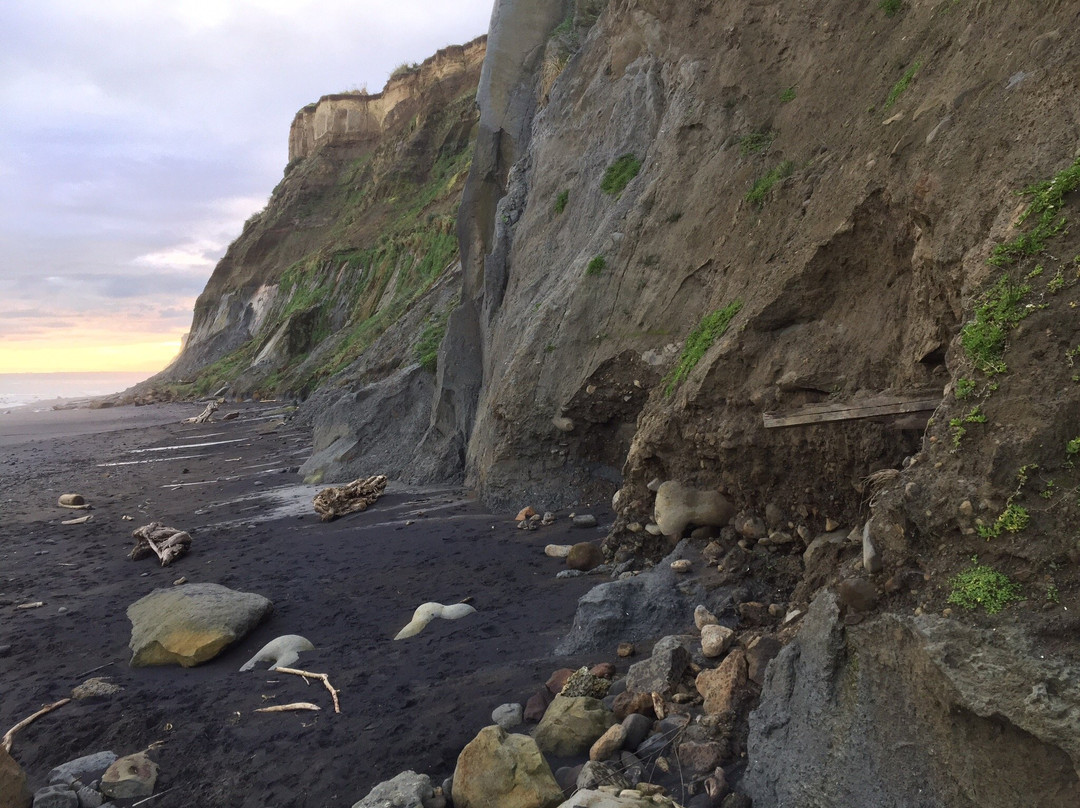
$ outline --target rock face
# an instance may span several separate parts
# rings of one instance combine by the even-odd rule
[[[523,735],[509,735],[499,727],[491,726],[483,729],[462,751],[458,758],[453,778],[453,801],[456,808],[486,808],[497,805],[501,808],[550,808],[563,802],[563,795],[548,765],[533,739]]]
[[[412,771],[407,771],[399,774],[390,780],[377,785],[361,800],[353,804],[352,808],[425,808],[425,804],[433,797],[434,791],[429,777],[424,774],[418,774]]]
[[[212,659],[226,647],[244,636],[272,611],[272,603],[261,595],[237,592],[217,584],[188,584],[167,589],[158,589],[128,607],[127,614],[132,624],[132,634],[129,646],[132,651],[131,665],[135,667],[174,664],[191,667]]]
[[[796,639],[781,651],[768,670],[760,705],[751,717],[748,768],[744,784],[756,807],[870,805],[890,808],[910,805],[916,793],[921,804],[1001,808],[1030,803],[1036,793],[1038,805],[1054,808],[1075,805],[1080,797],[1080,696],[1075,688],[1058,684],[1077,681],[1078,669],[1033,655],[1020,632],[1002,627],[988,632],[942,618],[887,616],[844,628],[834,594],[824,593],[815,600]]]
[[[605,707],[599,700],[587,697],[573,697],[557,696],[547,710],[534,733],[537,746],[546,754],[562,757],[586,754],[590,748],[616,721],[613,713]]]
[[[29,808],[32,797],[27,785],[27,779],[26,774],[19,765],[1,745],[0,748],[0,808]]]

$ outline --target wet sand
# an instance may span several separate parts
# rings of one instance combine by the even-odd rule
[[[295,471],[309,452],[310,434],[283,421],[276,405],[225,405],[217,416],[239,410],[238,420],[200,425],[179,423],[202,408],[189,404],[0,415],[0,649],[0,727],[2,731],[94,675],[124,688],[116,695],[71,702],[18,733],[12,752],[37,789],[52,766],[106,748],[122,756],[158,744],[151,755],[161,767],[154,806],[351,806],[375,784],[409,768],[439,780],[451,774],[458,753],[502,702],[527,700],[556,667],[605,661],[609,658],[554,659],[550,650],[570,625],[577,600],[598,578],[555,579],[563,564],[543,555],[543,545],[602,538],[603,530],[574,530],[563,512],[555,525],[532,532],[517,530],[510,514],[491,515],[457,489],[414,490],[393,486],[369,511],[322,524],[309,505],[318,487],[300,485]],[[156,588],[171,586],[179,577],[266,595],[275,605],[273,616],[214,660],[197,668],[129,668],[127,606]],[[326,689],[293,676],[237,669],[269,639],[295,632],[316,644],[297,665],[327,675],[340,692],[342,714],[335,715]],[[192,553],[165,569],[154,560],[128,561],[132,528],[157,520],[192,533]],[[423,601],[456,602],[470,596],[479,613],[458,621],[435,621],[416,637],[396,642],[391,639]],[[82,514],[55,506],[60,493],[79,492],[95,507],[88,524],[64,526],[59,522]],[[324,707],[320,713],[254,714],[257,706],[310,700]],[[17,605],[38,600],[46,605],[21,611]]]

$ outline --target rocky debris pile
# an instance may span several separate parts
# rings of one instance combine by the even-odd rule
[[[192,667],[212,659],[226,647],[245,636],[273,610],[273,603],[259,594],[238,592],[217,584],[203,583],[182,585],[153,591],[128,607],[127,615],[132,624],[132,634],[129,644],[132,654],[131,667],[178,664],[184,667]]]
[[[349,514],[366,510],[382,495],[389,481],[383,474],[355,480],[343,486],[326,488],[315,496],[313,503],[314,508],[324,522]]]
[[[46,778],[47,784],[35,792],[32,799],[34,808],[101,808],[114,805],[110,800],[130,800],[149,797],[153,794],[157,779],[158,767],[144,751],[121,757],[110,751],[103,751],[78,758],[56,767],[49,772]],[[28,797],[23,806],[30,806]],[[8,803],[0,801],[6,807]]]

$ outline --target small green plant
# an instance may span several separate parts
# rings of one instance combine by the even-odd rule
[[[449,312],[429,319],[413,350],[416,361],[427,371],[433,373],[437,370],[438,350],[446,331]]]
[[[601,274],[606,267],[606,259],[601,255],[597,255],[589,261],[586,270],[586,274],[594,276]]]
[[[556,214],[560,214],[564,212],[568,203],[569,197],[569,190],[563,190],[557,195],[554,207]]]
[[[746,196],[747,201],[759,207],[763,206],[767,195],[775,185],[792,174],[794,169],[794,164],[790,161],[785,161],[770,171],[764,176],[757,180]]]
[[[978,405],[962,416],[953,418],[949,420],[949,425],[952,430],[953,436],[952,442],[955,448],[959,448],[967,430],[964,424],[975,423],[984,423],[988,420]]]
[[[747,156],[759,153],[768,149],[776,137],[776,133],[771,131],[749,133],[743,136],[739,139],[739,150],[741,155]]]
[[[1054,494],[1055,490],[1055,481],[1051,479],[1052,480],[1047,481],[1046,485],[1044,489],[1040,494],[1041,498],[1048,500],[1052,498]]]
[[[1060,594],[1056,585],[1051,584],[1048,588],[1046,594],[1046,598],[1049,603],[1056,604],[1060,604]]]
[[[1028,273],[1027,278],[1032,279],[1039,276],[1043,274],[1045,268],[1040,264],[1035,267],[1032,271]]]
[[[1050,280],[1047,285],[1047,290],[1050,294],[1055,295],[1065,286],[1065,279],[1061,270],[1059,269],[1055,277]]]
[[[1037,222],[1030,232],[1021,235],[1011,241],[996,246],[992,252],[989,263],[1001,267],[1009,265],[1024,257],[1040,254],[1045,250],[1047,241],[1063,232],[1068,221],[1062,212],[1065,195],[1080,187],[1080,157],[1074,163],[1050,179],[1025,189],[1022,193],[1031,197],[1031,202],[1017,223],[1022,224],[1030,218]]]
[[[988,526],[984,525],[977,526],[978,534],[987,540],[998,537],[1004,532],[1017,533],[1025,529],[1030,524],[1030,515],[1027,509],[1012,502],[1011,496],[1008,504],[992,525]]]
[[[887,18],[891,18],[897,15],[903,7],[903,0],[879,0],[878,8],[883,11]]]
[[[1004,373],[1007,368],[1003,360],[1007,333],[1029,314],[1031,310],[1020,305],[1030,290],[1030,286],[1016,284],[1005,274],[987,293],[982,302],[976,309],[974,321],[965,325],[961,332],[961,343],[968,357],[977,368],[988,375]]]
[[[1080,345],[1076,346],[1076,347],[1066,350],[1066,356],[1069,366],[1074,366],[1076,360],[1080,355]]]
[[[732,320],[742,307],[741,301],[736,300],[725,307],[705,316],[699,325],[687,336],[683,351],[677,364],[666,378],[665,395],[670,396],[678,384],[685,379],[711,346],[726,332]]]
[[[958,400],[966,400],[974,393],[975,387],[975,381],[967,378],[959,378],[956,383],[954,390],[955,396]]]
[[[884,110],[889,109],[907,89],[922,65],[922,61],[916,61],[910,66],[896,83],[890,91],[883,105]]]
[[[950,579],[951,591],[948,598],[949,603],[971,611],[982,607],[988,614],[996,614],[1011,603],[1022,599],[1021,588],[1004,574],[986,565],[977,564],[977,558],[973,558],[971,566]]]
[[[1071,456],[1075,456],[1080,453],[1080,436],[1070,440],[1066,444],[1066,453]]]
[[[637,176],[641,168],[641,161],[632,154],[628,153],[621,156],[613,163],[607,169],[601,183],[601,190],[612,196],[619,196],[632,179]]]
[[[797,96],[796,90],[794,86],[793,86],[786,89],[780,93],[779,99],[781,103],[788,103],[794,100]]]

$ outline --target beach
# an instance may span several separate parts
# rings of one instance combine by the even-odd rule
[[[501,703],[526,701],[556,668],[613,660],[615,655],[561,660],[551,650],[570,626],[578,599],[598,578],[556,579],[564,562],[544,556],[544,545],[603,538],[605,513],[596,529],[573,528],[564,512],[553,525],[534,531],[517,530],[512,513],[492,514],[458,489],[409,489],[393,484],[369,510],[323,524],[310,505],[320,486],[302,485],[295,471],[309,453],[311,432],[289,421],[289,411],[274,403],[224,404],[214,418],[237,411],[236,420],[198,425],[181,423],[202,409],[194,403],[38,412],[15,410],[0,415],[0,730],[9,727],[92,677],[106,677],[120,692],[70,702],[18,732],[11,751],[37,789],[53,766],[105,749],[123,755],[146,750],[159,765],[156,806],[351,806],[376,784],[410,768],[439,781],[452,774],[457,755]],[[130,668],[128,605],[156,589],[172,587],[179,578],[264,595],[274,603],[273,613],[249,635],[199,667]],[[341,714],[335,714],[327,689],[302,677],[237,669],[268,641],[283,634],[301,634],[315,645],[295,666],[324,674],[340,692]],[[156,520],[192,535],[191,553],[164,568],[155,559],[129,560],[133,529]],[[477,613],[456,621],[436,620],[414,638],[392,640],[422,602],[455,603],[470,597]],[[298,701],[315,702],[321,712],[259,714],[256,708]],[[56,507],[63,493],[80,493],[94,508],[85,512]],[[81,525],[60,524],[85,513],[94,519]]]

